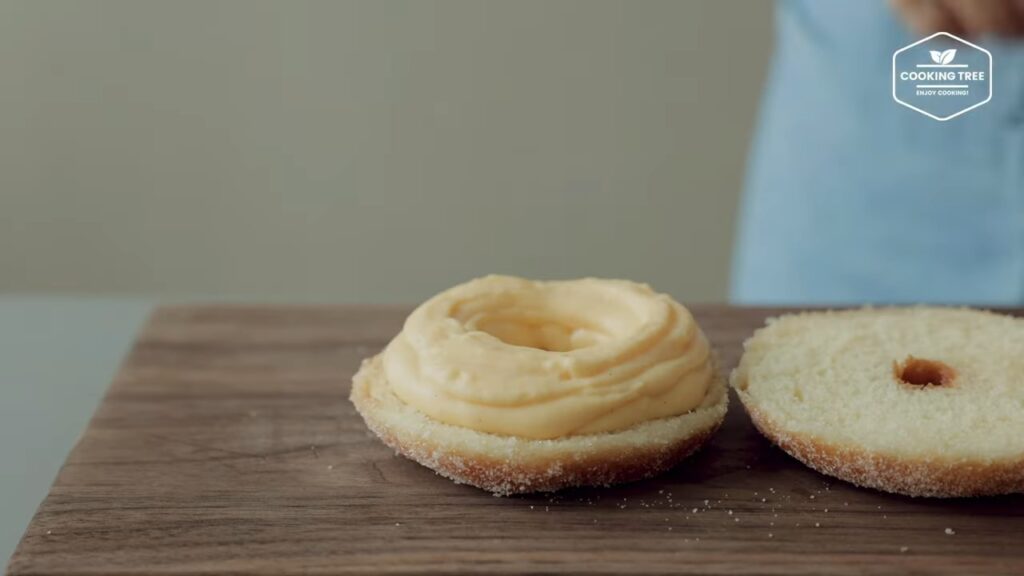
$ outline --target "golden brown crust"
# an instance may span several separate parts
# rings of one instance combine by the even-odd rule
[[[432,469],[440,475],[461,484],[468,484],[499,495],[554,491],[573,486],[606,486],[645,479],[666,471],[698,449],[715,430],[704,431],[692,437],[684,438],[673,446],[629,454],[623,454],[621,458],[596,458],[566,462],[530,461],[510,462],[474,455],[444,453],[442,447],[429,448],[424,451],[423,446],[416,443],[404,444],[382,426],[375,426],[371,419],[366,418],[367,424],[384,443],[402,455]]]
[[[766,437],[796,459],[815,470],[859,486],[916,497],[968,497],[1007,494],[1024,492],[1024,459],[982,462],[935,459],[916,459],[873,453],[856,447],[831,444],[809,435],[788,432],[755,406],[755,402],[742,390],[736,391],[756,428]]]
[[[717,378],[703,405],[693,412],[642,424],[623,431],[550,440],[536,440],[492,435],[435,421],[400,401],[389,389],[377,357],[366,361],[354,379],[350,399],[373,432],[397,452],[458,483],[469,484],[500,495],[557,490],[572,486],[607,485],[644,479],[667,470],[702,446],[720,426],[728,406],[725,382]]]

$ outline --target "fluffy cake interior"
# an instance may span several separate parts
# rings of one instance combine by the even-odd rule
[[[747,341],[743,358],[731,379],[745,403],[766,415],[785,432],[837,446],[856,446],[861,450],[897,457],[944,461],[1020,459],[1024,451],[1024,320],[976,310],[920,307],[807,313],[773,320]],[[912,369],[918,360],[937,361],[940,369],[907,370],[908,358]],[[943,366],[953,369],[949,374],[940,372]]]

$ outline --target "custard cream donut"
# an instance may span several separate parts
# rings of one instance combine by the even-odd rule
[[[457,482],[470,484],[498,494],[556,490],[567,486],[613,484],[647,477],[671,467],[703,444],[719,426],[727,409],[726,385],[717,373],[708,341],[686,308],[665,295],[629,281],[592,279],[540,282],[505,276],[488,276],[452,288],[423,303],[408,317],[400,334],[378,355],[365,361],[353,380],[351,399],[371,430],[397,452]]]
[[[786,452],[820,472],[863,486],[914,496],[949,497],[989,495],[1024,491],[1024,319],[967,309],[916,307],[807,313],[774,319],[747,341],[741,362],[730,379],[757,428]]]

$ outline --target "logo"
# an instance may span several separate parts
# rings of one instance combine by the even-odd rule
[[[947,121],[990,101],[992,96],[992,56],[988,50],[948,33],[939,32],[902,48],[893,53],[893,98],[898,103],[938,121]]]

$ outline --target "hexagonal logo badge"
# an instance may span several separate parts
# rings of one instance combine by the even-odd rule
[[[947,121],[990,101],[992,96],[992,56],[988,50],[949,33],[939,32],[902,48],[893,53],[893,97],[896,102],[938,121]]]

